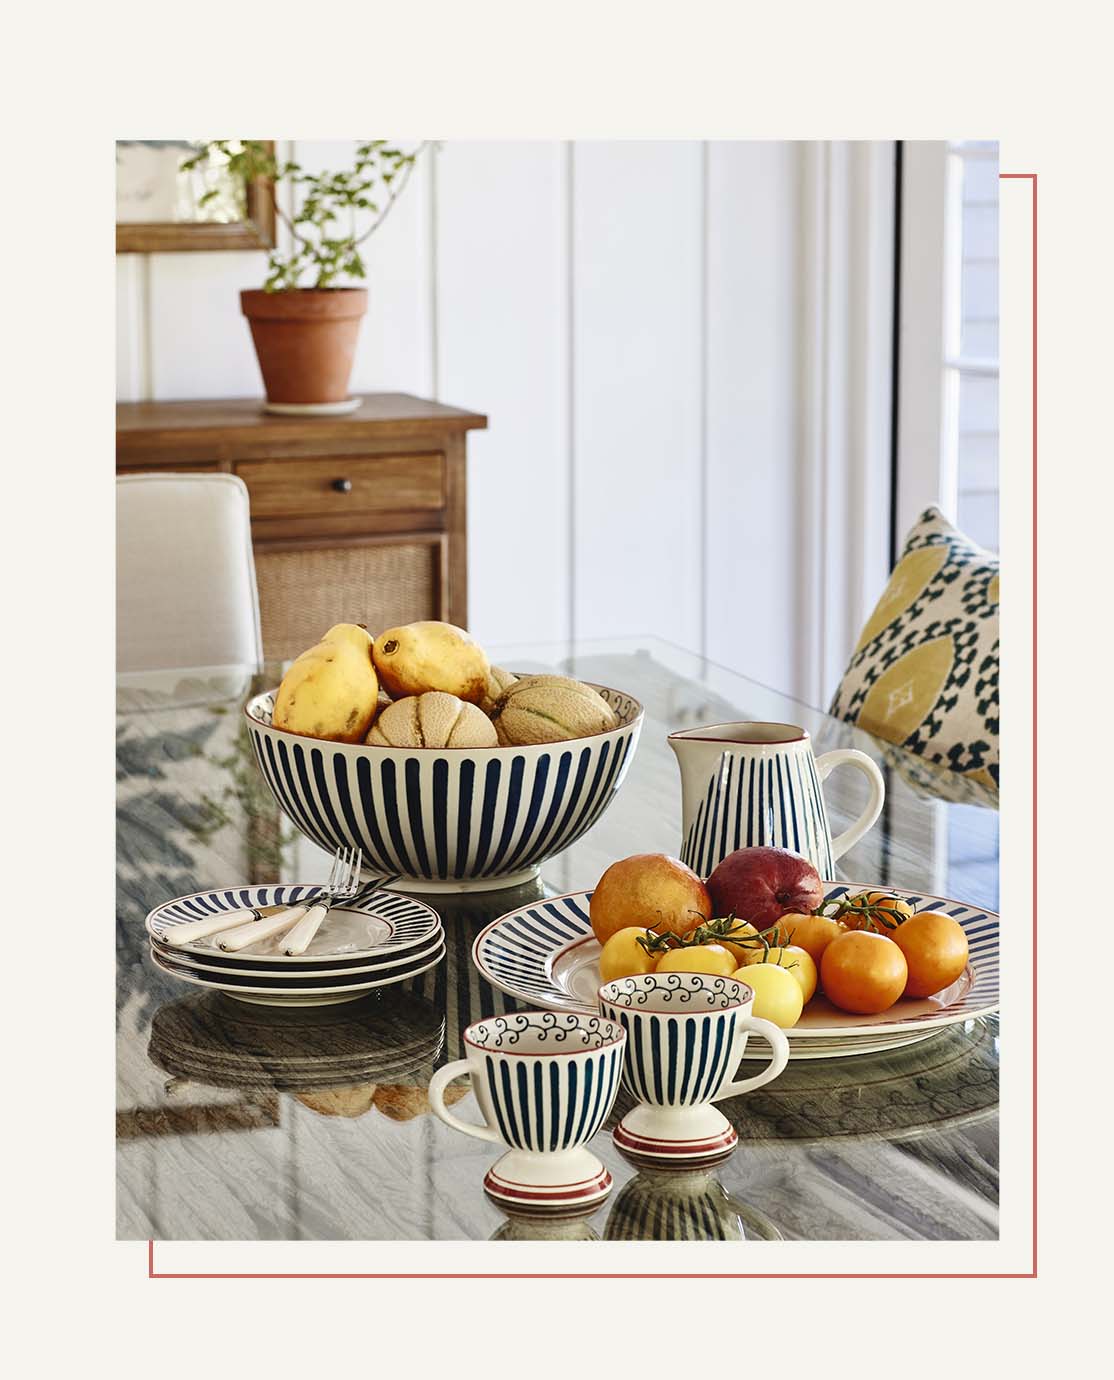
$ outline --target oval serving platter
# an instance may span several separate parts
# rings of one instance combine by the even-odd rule
[[[837,1057],[892,1048],[927,1037],[939,1028],[998,1010],[999,1001],[998,960],[998,914],[945,898],[877,884],[827,882],[824,888],[828,902],[858,890],[881,889],[907,900],[916,911],[940,910],[956,919],[967,933],[970,953],[967,969],[950,987],[928,999],[903,999],[877,1017],[841,1012],[820,995],[809,1004],[797,1025],[787,1031],[792,1058]],[[590,890],[534,902],[503,915],[478,934],[471,955],[482,976],[506,993],[533,1006],[563,1011],[596,1012],[600,947],[592,932],[589,916]]]

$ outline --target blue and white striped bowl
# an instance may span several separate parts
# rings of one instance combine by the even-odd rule
[[[594,686],[618,715],[619,727],[597,735],[537,746],[452,749],[418,749],[346,744],[296,735],[272,726],[274,690],[254,697],[244,708],[253,747],[263,777],[282,810],[306,836],[330,853],[340,846],[362,847],[365,871],[398,881],[404,889],[428,892],[502,889],[534,879],[541,863],[569,847],[599,820],[623,782],[641,730],[644,709],[638,701],[618,690]]]

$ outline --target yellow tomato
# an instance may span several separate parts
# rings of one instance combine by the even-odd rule
[[[788,945],[781,950],[777,965],[785,968],[800,984],[804,1003],[807,1004],[815,993],[818,982],[818,971],[817,966],[808,951],[795,945]]]
[[[721,945],[734,955],[738,964],[746,962],[746,956],[753,951],[750,945],[741,941],[751,939],[756,941],[760,932],[750,923],[737,920],[730,929],[730,938],[722,935],[716,937],[715,942]],[[757,949],[760,954],[763,945],[757,944]]]
[[[779,935],[784,937],[786,943],[805,949],[811,956],[815,964],[819,965],[823,953],[828,944],[846,931],[846,927],[834,918],[821,915],[788,914],[778,921]]]
[[[890,936],[898,925],[913,914],[912,906],[908,902],[883,891],[870,891],[847,896],[846,900],[858,906],[872,908],[857,913],[853,910],[845,912],[841,917],[849,929],[865,929]]]
[[[721,976],[732,976],[737,966],[735,958],[725,947],[717,943],[703,945],[696,945],[668,950],[658,961],[655,972],[681,972],[700,973]]]
[[[748,968],[760,963],[767,963],[784,968],[794,976],[801,985],[804,1003],[808,1002],[815,993],[818,979],[817,966],[808,951],[801,947],[787,944],[774,946],[765,951],[760,947],[745,953],[741,967]]]
[[[828,946],[823,955],[820,972],[824,993],[833,1004],[845,1011],[860,1014],[876,1014],[889,1009],[903,994],[908,976],[908,965],[901,949],[890,937],[864,930],[850,930]]]
[[[941,913],[921,912],[904,921],[890,936],[904,954],[908,968],[905,996],[924,997],[934,994],[951,985],[962,973],[968,961],[968,941],[964,930],[953,918]]]
[[[640,927],[629,927],[618,931],[609,938],[602,948],[599,960],[601,983],[607,983],[625,977],[647,974],[654,971],[657,963],[657,955],[648,953],[637,940],[647,937],[652,932]]]
[[[800,1018],[804,1004],[802,988],[789,969],[770,963],[756,963],[739,968],[732,976],[752,988],[755,994],[752,1015],[769,1020],[783,1029],[792,1028]]]

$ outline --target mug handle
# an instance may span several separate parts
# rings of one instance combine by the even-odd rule
[[[502,1137],[487,1124],[479,1125],[462,1120],[447,1109],[444,1100],[444,1090],[448,1083],[471,1071],[469,1060],[463,1059],[451,1063],[436,1071],[429,1085],[428,1094],[431,1107],[436,1116],[452,1128],[479,1139],[502,1144]]]
[[[885,797],[885,783],[879,768],[870,756],[856,749],[838,749],[823,754],[815,760],[819,778],[822,783],[833,769],[843,764],[854,766],[866,776],[870,786],[870,798],[859,819],[831,841],[833,862],[839,858],[863,837],[875,823],[882,809]]]
[[[769,1020],[752,1016],[743,1017],[742,1025],[745,1029],[758,1033],[765,1037],[774,1050],[771,1061],[761,1073],[750,1079],[725,1084],[711,1101],[715,1102],[751,1091],[771,1081],[783,1071],[788,1061],[789,1053],[788,1040],[779,1027]]]

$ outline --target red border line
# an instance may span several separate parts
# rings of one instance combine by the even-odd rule
[[[1038,173],[999,173],[1000,180],[1029,180],[1032,185],[1032,525],[1033,556],[1032,581],[1032,747],[1033,751],[1032,876],[1033,913],[1032,920],[1033,976],[1032,1077],[1033,1120],[1032,1137],[1033,1184],[1032,1189],[1032,1266],[1029,1272],[995,1273],[885,1273],[643,1272],[559,1272],[537,1273],[501,1272],[478,1273],[458,1272],[156,1272],[154,1260],[154,1240],[148,1240],[148,1279],[287,1279],[442,1280],[629,1279],[910,1279],[1016,1280],[1037,1278],[1038,1208],[1037,1160],[1038,1152],[1037,1113],[1037,892],[1038,870],[1037,850],[1038,828],[1037,783],[1038,759],[1037,699],[1038,691],[1037,660],[1038,614],[1037,610],[1038,382],[1037,332],[1038,320]]]

